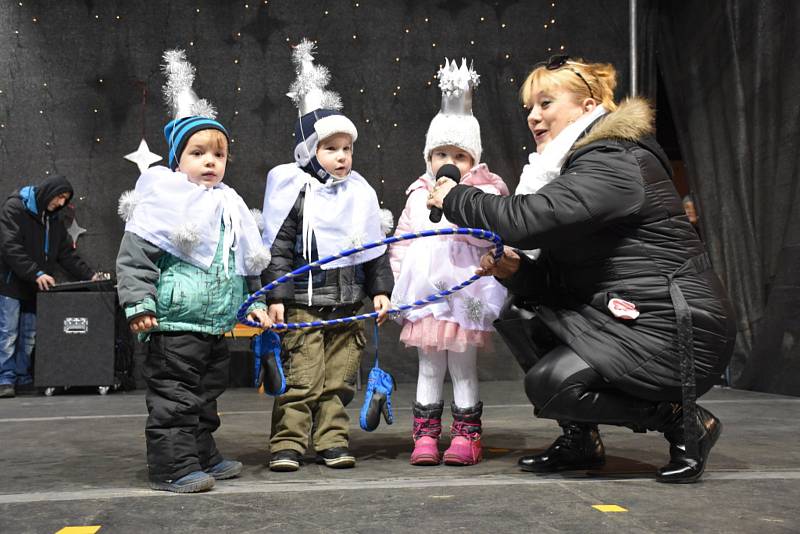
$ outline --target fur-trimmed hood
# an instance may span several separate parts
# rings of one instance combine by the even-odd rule
[[[636,142],[649,135],[653,134],[655,130],[654,124],[655,118],[654,112],[647,100],[638,97],[634,97],[625,100],[619,105],[616,111],[609,113],[597,121],[586,134],[576,142],[573,148],[578,149],[600,140],[609,139],[621,139]]]

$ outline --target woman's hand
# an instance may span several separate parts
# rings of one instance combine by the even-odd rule
[[[389,298],[385,295],[381,294],[382,295],[377,295],[373,298],[374,310],[379,313],[378,317],[376,319],[377,325],[381,325],[388,319],[387,313],[391,308],[391,302]]]
[[[479,269],[476,270],[476,274],[480,276],[493,276],[499,279],[505,279],[510,277],[518,271],[520,266],[520,257],[513,248],[506,246],[500,259],[496,261],[491,252],[487,253],[481,257]]]
[[[449,193],[451,189],[457,185],[455,181],[445,177],[441,177],[437,182],[433,190],[429,195],[426,206],[429,209],[436,207],[441,209],[442,207],[444,197]]]

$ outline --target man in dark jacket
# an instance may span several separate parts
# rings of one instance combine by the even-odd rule
[[[58,214],[74,195],[71,184],[63,176],[53,176],[36,186],[27,186],[13,192],[5,201],[0,212],[0,398],[15,396],[15,385],[26,385],[32,383],[30,372],[30,359],[35,339],[35,303],[37,290],[46,291],[56,283],[52,275],[57,263],[76,278],[86,280],[96,276],[86,263],[74,251],[65,227]]]

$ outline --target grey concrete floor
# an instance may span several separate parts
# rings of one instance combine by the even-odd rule
[[[357,424],[362,392],[352,406],[351,447],[359,460],[356,469],[336,471],[309,462],[297,473],[271,473],[266,466],[269,417],[272,399],[246,389],[228,390],[219,401],[223,422],[216,439],[225,456],[243,461],[246,466],[241,478],[219,482],[211,492],[197,495],[177,495],[148,490],[145,467],[143,430],[146,413],[142,391],[97,395],[94,390],[0,400],[0,457],[3,461],[0,488],[0,533],[54,533],[68,526],[100,526],[99,532],[591,532],[800,532],[800,448],[798,444],[800,399],[715,388],[700,401],[722,419],[725,428],[701,483],[684,487],[656,484],[653,471],[667,460],[667,443],[657,434],[636,434],[614,427],[601,427],[609,462],[603,470],[543,476],[518,471],[515,464],[520,455],[545,448],[559,431],[553,422],[535,419],[519,382],[483,382],[485,462],[473,467],[416,467],[409,465],[412,384],[401,384],[394,398],[396,423],[366,434]],[[593,505],[619,505],[625,512],[600,512]]]

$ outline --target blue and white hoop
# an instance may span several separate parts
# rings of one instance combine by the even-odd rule
[[[341,258],[383,245],[388,245],[396,242],[424,237],[446,235],[467,235],[493,243],[494,247],[493,257],[498,261],[503,253],[503,244],[501,238],[496,234],[488,230],[469,228],[442,228],[390,237],[347,250],[341,252],[313,262],[299,268],[275,280],[251,295],[238,310],[237,318],[240,323],[258,328],[261,325],[246,318],[247,310],[259,297],[268,293],[279,285],[284,283],[308,272],[315,267],[323,265]],[[377,317],[379,312],[372,312],[343,318],[309,322],[285,323],[277,323],[272,326],[273,329],[296,329],[326,326],[340,324]],[[468,279],[452,287],[430,295],[413,303],[400,306],[389,310],[388,314],[394,314],[440,300],[470,285],[479,279],[479,275],[474,275]]]

